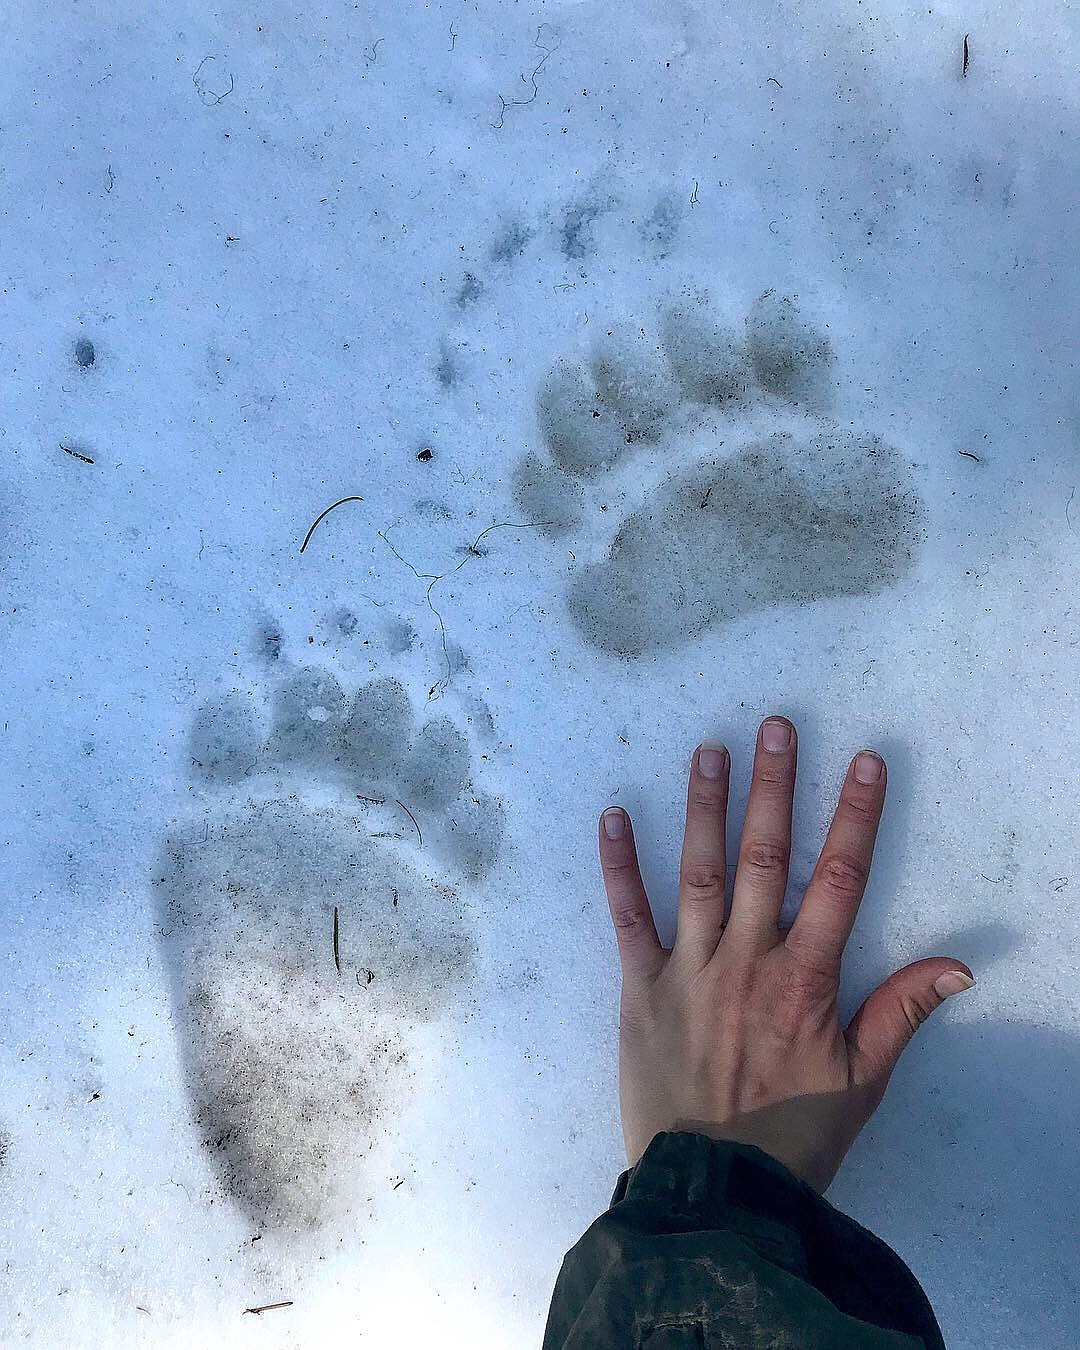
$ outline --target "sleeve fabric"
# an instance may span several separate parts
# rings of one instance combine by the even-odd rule
[[[944,1340],[928,1299],[911,1271],[889,1246],[837,1209],[770,1155],[751,1145],[715,1140],[690,1132],[664,1132],[654,1138],[635,1167],[620,1177],[609,1209],[595,1221],[563,1260],[550,1309],[542,1350],[808,1350],[945,1350]]]

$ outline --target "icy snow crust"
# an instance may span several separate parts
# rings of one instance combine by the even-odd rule
[[[733,753],[729,854],[736,856],[753,734],[770,710],[794,718],[801,762],[787,916],[798,908],[850,755],[871,744],[889,761],[889,800],[840,998],[845,1020],[890,970],[950,951],[976,969],[979,989],[921,1030],[828,1197],[897,1248],[922,1280],[952,1347],[1056,1347],[1076,1339],[1076,916],[1077,409],[1075,371],[1076,31],[1067,9],[882,5],[543,4],[529,11],[485,2],[462,7],[381,5],[324,15],[284,6],[23,6],[9,24],[0,209],[4,360],[0,364],[5,952],[0,991],[0,1340],[5,1346],[120,1346],[537,1345],[560,1257],[605,1205],[624,1162],[616,1111],[617,965],[594,854],[596,815],[615,800],[630,810],[659,927],[670,941],[686,767],[700,738],[722,738]]]

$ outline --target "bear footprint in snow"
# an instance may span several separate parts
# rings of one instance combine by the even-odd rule
[[[349,698],[333,674],[318,666],[293,667],[271,693],[268,735],[252,701],[234,693],[206,703],[193,720],[190,751],[195,773],[214,796],[202,813],[175,825],[164,842],[155,878],[161,938],[170,976],[192,1118],[226,1192],[258,1227],[302,1229],[318,1225],[348,1202],[348,1174],[385,1133],[394,1109],[404,1104],[416,1061],[413,1037],[466,998],[478,948],[467,900],[469,887],[494,866],[504,817],[498,801],[473,787],[470,740],[448,717],[428,721],[415,732],[407,689],[394,678],[374,679]],[[423,863],[433,857],[455,884],[431,880]]]
[[[682,444],[678,462],[622,521],[604,555],[577,568],[570,585],[567,609],[587,642],[626,658],[685,642],[711,627],[771,606],[810,602],[832,596],[879,594],[912,572],[927,513],[904,457],[877,435],[846,431],[821,414],[829,399],[833,354],[830,342],[791,298],[767,290],[749,309],[741,333],[716,311],[706,294],[688,294],[663,308],[652,331],[632,323],[605,329],[586,361],[558,361],[537,395],[537,417],[549,455],[527,454],[516,468],[513,487],[516,504],[552,538],[562,538],[583,525],[588,487],[638,468],[639,446],[672,460],[671,446]],[[753,436],[746,423],[763,414],[793,427]],[[743,436],[727,449],[742,422]]]

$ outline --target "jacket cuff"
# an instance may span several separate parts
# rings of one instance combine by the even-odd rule
[[[895,1325],[923,1328],[929,1343],[944,1346],[930,1303],[913,1273],[887,1244],[839,1210],[777,1160],[756,1146],[682,1131],[657,1133],[634,1168],[620,1175],[611,1204],[624,1212],[640,1209],[663,1215],[675,1230],[723,1229],[737,1234],[762,1255],[818,1289],[846,1314],[873,1322],[886,1310]]]

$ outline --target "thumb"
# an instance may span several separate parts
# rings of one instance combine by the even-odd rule
[[[960,980],[941,979],[954,971],[974,983],[974,977],[964,963],[948,958],[929,958],[914,963],[894,973],[869,996],[852,1019],[845,1033],[853,1076],[858,1083],[879,1083],[883,1091],[901,1055],[921,1025],[950,995],[971,987]]]

